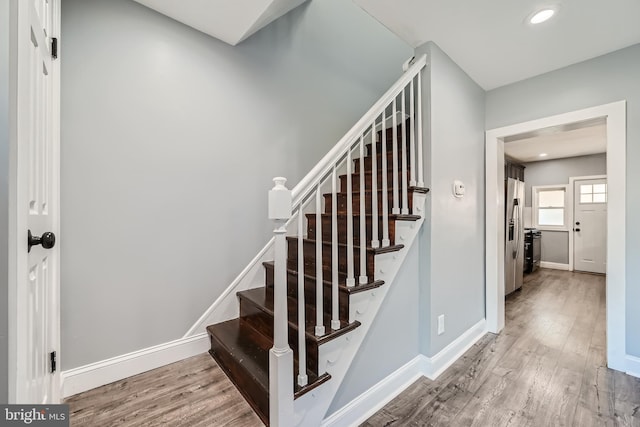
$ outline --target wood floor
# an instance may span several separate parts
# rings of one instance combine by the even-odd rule
[[[506,307],[506,327],[499,336],[488,334],[435,381],[420,379],[368,420],[363,426],[480,426],[484,427],[515,426],[640,426],[640,380],[605,368],[605,277],[552,270],[542,270],[527,277],[523,290],[508,297]],[[205,354],[68,398],[72,426],[229,426],[233,427],[262,426],[261,422],[214,361]]]
[[[206,352],[201,355],[73,396],[66,401],[70,406],[70,414],[71,426],[135,426],[244,427],[265,426],[260,420],[226,376]]]
[[[363,426],[573,426],[640,426],[640,379],[606,368],[605,349],[605,280],[603,276],[548,270],[541,270],[527,277],[522,290],[506,298],[506,327],[500,335],[488,334],[434,382],[425,378],[417,381],[368,420]]]

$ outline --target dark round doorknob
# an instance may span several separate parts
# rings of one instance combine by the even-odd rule
[[[575,228],[574,231],[576,232],[580,232],[581,231],[580,228]]]
[[[30,230],[28,230],[28,252],[30,252],[32,246],[42,245],[42,247],[46,249],[50,249],[54,247],[56,241],[55,234],[51,232],[46,232],[41,236],[33,236]]]

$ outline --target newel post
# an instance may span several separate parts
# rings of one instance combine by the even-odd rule
[[[274,345],[270,351],[269,368],[270,416],[270,426],[275,427],[281,427],[293,425],[294,378],[293,353],[288,343],[287,292],[287,274],[286,265],[287,261],[286,222],[292,215],[292,193],[285,186],[286,178],[278,177],[273,179],[275,186],[269,193],[269,218],[275,222],[274,235],[274,262],[275,266],[274,277]]]

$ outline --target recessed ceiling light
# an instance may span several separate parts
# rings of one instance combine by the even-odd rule
[[[532,15],[529,21],[532,24],[539,24],[546,21],[552,17],[555,13],[554,9],[547,8],[539,11]]]
[[[545,157],[549,155],[546,153],[541,153],[540,152],[539,157]]]

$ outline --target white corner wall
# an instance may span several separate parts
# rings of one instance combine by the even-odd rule
[[[426,185],[430,190],[427,200],[427,220],[419,237],[420,253],[420,327],[421,353],[429,357],[434,356],[484,318],[485,307],[484,296],[484,209],[484,125],[485,91],[480,87],[434,43],[429,42],[416,49],[416,54],[428,53],[429,66],[423,81],[423,97],[428,103],[423,110],[423,122],[430,124],[424,128],[429,148],[425,151]],[[467,192],[463,198],[455,198],[452,193],[453,180],[462,180]],[[437,335],[437,317],[445,315],[445,333]]]

